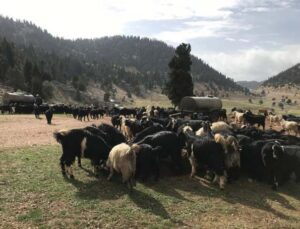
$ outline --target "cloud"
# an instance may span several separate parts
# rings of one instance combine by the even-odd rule
[[[127,21],[148,20],[175,20],[201,16],[204,17],[214,17],[227,16],[230,12],[225,8],[233,7],[239,0],[229,0],[225,1],[221,0],[212,0],[208,1],[198,0],[155,0],[157,1],[149,0],[111,0],[109,1],[104,1],[107,9],[112,9],[116,6],[118,6],[117,11],[112,10],[118,16],[123,18]]]
[[[68,38],[92,38],[119,34],[123,34],[128,23],[146,20],[181,20],[192,17],[227,17],[231,12],[223,9],[233,6],[239,0],[229,0],[225,1],[221,0],[199,1],[201,0],[133,0],[90,0],[86,1],[82,0],[42,0],[44,1],[36,0],[0,0],[0,14],[18,19],[23,19],[31,21],[39,26],[46,29],[51,33],[57,36]]]
[[[222,28],[231,26],[228,22],[222,20],[216,21],[210,21],[200,20],[202,21],[192,22],[186,22],[184,27],[174,31],[175,30],[164,31],[159,33],[155,35],[155,38],[169,42],[175,43],[186,42],[187,42],[192,39],[203,37],[218,37],[222,35],[219,32]]]
[[[229,77],[230,77],[236,80],[256,80],[261,81],[266,79],[277,74],[282,71],[300,62],[300,45],[289,45],[275,50],[267,50],[259,48],[255,48],[247,50],[237,52],[233,53],[214,53],[201,55],[201,58],[206,62]]]

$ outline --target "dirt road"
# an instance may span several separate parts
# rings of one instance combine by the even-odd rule
[[[53,133],[55,130],[75,128],[84,127],[88,125],[95,124],[100,124],[101,122],[110,123],[110,117],[105,117],[104,119],[94,120],[83,122],[74,119],[70,116],[62,115],[54,115],[52,122],[52,125],[47,125],[46,122],[45,116],[41,116],[41,119],[35,119],[34,115],[0,115],[0,148],[26,147],[27,146],[44,145],[57,144],[53,137]]]

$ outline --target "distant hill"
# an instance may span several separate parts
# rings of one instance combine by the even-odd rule
[[[163,42],[146,38],[118,36],[95,39],[84,39],[70,40],[54,37],[46,31],[31,23],[26,21],[17,21],[0,16],[0,82],[35,93],[44,91],[41,85],[44,85],[44,81],[72,82],[74,88],[80,91],[84,91],[87,83],[91,80],[100,84],[102,90],[110,92],[114,84],[131,94],[139,95],[144,88],[150,90],[157,86],[162,87],[167,79],[168,70],[168,63],[174,54],[175,49],[169,46]],[[235,91],[242,91],[245,89],[232,80],[214,69],[195,56],[192,56],[192,75],[195,82],[202,83],[206,83],[214,91],[220,90]]]
[[[263,82],[262,86],[271,86],[276,87],[286,85],[300,85],[300,63],[299,63],[294,66],[274,76]]]
[[[236,83],[243,87],[253,90],[256,90],[258,86],[259,87],[261,84],[261,82],[255,81],[237,81]]]

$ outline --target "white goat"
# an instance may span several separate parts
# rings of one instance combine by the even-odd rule
[[[297,122],[293,121],[287,121],[283,119],[281,121],[281,125],[284,130],[285,130],[286,132],[287,130],[290,135],[292,130],[295,134],[295,136],[297,136],[299,132],[299,127]]]
[[[220,121],[212,123],[211,128],[212,132],[215,133],[219,133],[223,131],[230,131],[231,129],[231,128],[226,122],[222,121]]]
[[[244,113],[236,111],[234,111],[233,114],[234,119],[235,123],[239,123],[240,124],[244,122],[244,115],[243,117]]]
[[[109,154],[108,160],[107,160],[106,164],[109,169],[110,173],[107,179],[108,181],[112,178],[114,171],[115,171],[122,174],[122,179],[123,183],[126,183],[131,190],[134,185],[135,187],[135,183],[134,179],[136,170],[136,154],[140,149],[140,148],[137,144],[133,144],[131,147],[125,143],[121,143],[113,147]]]

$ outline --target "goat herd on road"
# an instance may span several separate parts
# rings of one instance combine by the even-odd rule
[[[83,128],[55,131],[54,137],[62,146],[62,152],[60,163],[62,174],[74,179],[72,166],[76,158],[80,167],[82,158],[90,159],[94,172],[97,177],[102,170],[109,171],[108,180],[112,178],[114,172],[121,173],[123,182],[131,189],[135,186],[135,178],[144,181],[152,176],[158,181],[163,165],[167,167],[175,174],[182,174],[189,171],[192,178],[197,173],[206,179],[219,184],[220,189],[224,189],[226,184],[234,182],[241,176],[245,176],[250,180],[254,180],[270,184],[274,190],[293,177],[296,181],[300,183],[300,138],[298,138],[300,127],[299,123],[300,117],[289,115],[276,115],[266,111],[264,115],[254,114],[248,110],[233,108],[227,119],[225,110],[220,110],[212,115],[195,114],[188,118],[174,115],[174,109],[155,108],[150,106],[146,108],[132,109],[127,108],[101,109],[78,109],[65,112],[82,121],[91,118],[98,119],[106,115],[111,117],[112,126],[104,123]],[[267,118],[271,128],[267,129],[265,125]],[[272,129],[277,124],[279,131]]]

